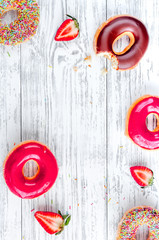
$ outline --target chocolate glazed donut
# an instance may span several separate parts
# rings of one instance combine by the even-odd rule
[[[138,63],[144,54],[147,48],[149,40],[149,38],[147,30],[141,21],[131,16],[125,15],[120,15],[111,18],[100,26],[97,31],[94,38],[94,49],[96,54],[99,55],[104,56],[111,60],[112,62],[113,68],[117,70],[126,70],[134,68]],[[113,48],[115,42],[124,35],[130,36],[129,37],[130,41],[128,46],[121,52],[115,52]]]

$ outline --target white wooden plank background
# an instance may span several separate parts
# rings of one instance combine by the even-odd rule
[[[130,176],[129,167],[136,164],[142,164],[152,168],[157,178],[159,164],[158,157],[158,151],[145,151],[136,146],[124,135],[126,114],[129,107],[136,99],[145,94],[159,95],[159,69],[158,65],[159,45],[159,4],[157,0],[71,0],[39,0],[40,12],[40,22],[37,34],[29,41],[19,46],[14,47],[0,46],[0,146],[1,152],[0,157],[0,240],[7,240],[41,240],[57,239],[74,240],[115,240],[118,223],[126,210],[138,205],[149,205],[158,209],[158,193],[155,186],[143,190],[138,187]],[[3,162],[9,150],[21,141],[31,139],[38,140],[48,145],[56,157],[59,167],[58,179],[52,189],[44,195],[34,200],[22,200],[10,193],[3,179]],[[110,63],[101,58],[94,56],[92,43],[95,32],[99,25],[108,18],[118,14],[130,14],[142,20],[145,24],[150,35],[150,44],[145,56],[136,68],[130,71],[118,72],[112,69]],[[73,216],[70,224],[62,235],[56,237],[48,235],[34,219],[32,209],[39,210],[60,211],[69,213]],[[66,13],[76,17],[79,21],[81,30],[79,38],[71,42],[62,42],[58,43],[53,40],[57,29],[64,19]],[[88,54],[92,56],[91,68],[83,61]],[[139,231],[137,239],[146,239],[147,231]],[[101,69],[106,66],[109,70],[106,76],[101,76]],[[79,68],[77,72],[73,71],[75,67]]]

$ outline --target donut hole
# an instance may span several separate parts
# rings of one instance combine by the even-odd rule
[[[34,160],[30,159],[32,160],[29,160],[24,164],[23,169],[22,171],[25,178],[29,180],[33,179],[34,178],[38,175],[39,171],[39,167],[38,163]]]
[[[112,48],[113,52],[117,55],[121,55],[125,53],[131,48],[135,41],[134,35],[130,32],[126,32],[121,34],[113,41]]]
[[[156,114],[153,113],[149,114],[146,118],[146,125],[148,130],[152,132],[159,131],[159,116]]]
[[[149,235],[149,231],[148,226],[144,224],[145,225],[140,226],[138,230],[137,231],[136,236],[136,240],[147,240]]]
[[[18,10],[16,10],[12,9],[12,10],[5,11],[2,15],[0,19],[1,24],[4,25],[10,24],[10,23],[15,21],[18,17]]]

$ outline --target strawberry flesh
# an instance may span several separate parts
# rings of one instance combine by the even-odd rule
[[[153,174],[152,170],[146,167],[142,166],[133,166],[135,167],[131,167],[130,170],[132,176],[137,183],[142,187],[144,187],[149,186],[153,184]]]
[[[74,39],[78,36],[79,32],[79,25],[77,20],[68,15],[68,16],[72,18],[73,19],[68,19],[63,22],[57,31],[55,38],[56,41],[69,41]]]
[[[61,215],[60,215],[56,213],[50,212],[45,212],[39,211],[34,214],[34,215],[37,220],[40,224],[45,230],[47,232],[50,234],[54,234],[59,232],[63,230],[64,226],[64,221]]]

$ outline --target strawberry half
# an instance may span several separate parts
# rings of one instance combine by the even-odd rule
[[[145,187],[150,186],[153,184],[153,171],[150,169],[144,166],[133,166],[135,167],[131,167],[130,170],[131,174],[134,179],[141,187]]]
[[[62,215],[60,211],[58,211],[58,214],[56,213],[51,212],[37,211],[34,215],[37,220],[40,224],[45,230],[47,233],[51,234],[55,234],[55,235],[59,234],[64,230],[64,226],[67,226],[69,223],[71,219],[71,216],[69,215]]]
[[[78,36],[79,32],[79,24],[76,18],[73,17],[69,15],[66,15],[72,19],[68,19],[64,21],[57,31],[55,38],[56,41],[69,41],[74,39]]]

